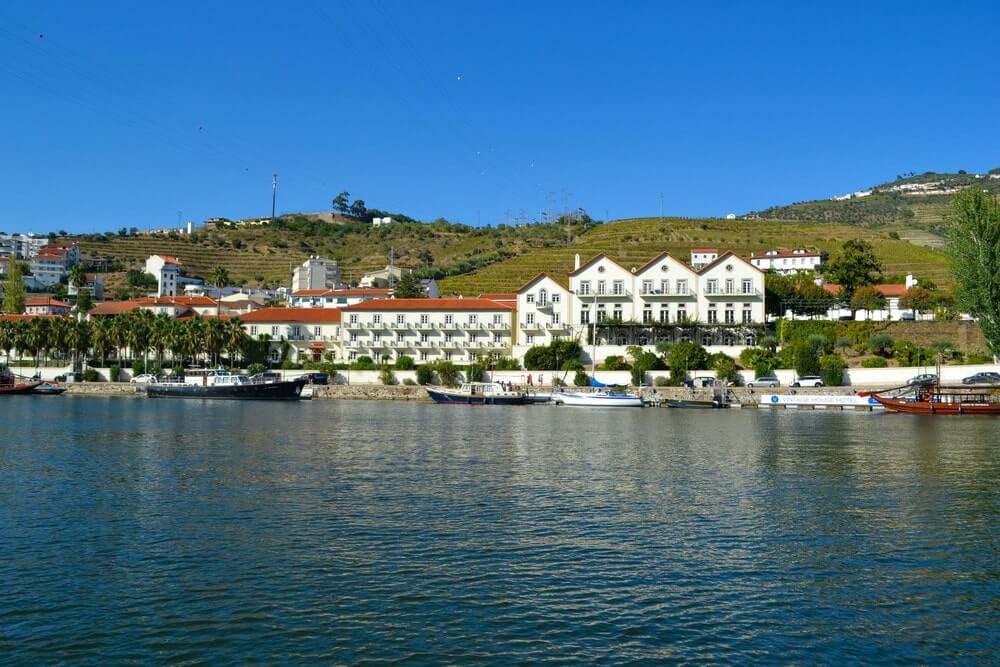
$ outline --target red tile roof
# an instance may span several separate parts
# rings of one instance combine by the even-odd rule
[[[513,305],[487,299],[475,298],[404,298],[402,299],[388,299],[368,301],[348,306],[341,310],[345,311],[503,311],[513,309]]]
[[[88,314],[92,316],[97,316],[114,315],[132,312],[142,307],[137,301],[108,301],[97,305],[96,307],[90,310]]]
[[[179,259],[175,257],[166,255],[158,255],[165,263],[179,265],[183,265],[183,262]]]
[[[509,301],[516,302],[517,297],[517,293],[483,293],[477,298],[501,302],[505,302]]]
[[[243,322],[259,322],[270,323],[274,322],[307,323],[339,323],[341,319],[341,310],[330,308],[295,308],[271,307],[254,311],[240,317]]]
[[[25,300],[25,307],[40,306],[50,306],[58,308],[63,308],[70,309],[71,305],[54,299],[51,297],[30,297]]]
[[[719,249],[715,248],[692,248],[690,253],[717,253]]]
[[[332,296],[355,297],[387,297],[390,290],[383,288],[351,288],[338,290],[326,289],[309,289],[299,290],[292,293],[292,297]]]
[[[211,298],[203,295],[194,295],[192,296],[173,296],[151,297],[141,297],[135,301],[141,305],[173,305],[189,307],[195,306],[206,307],[214,307],[218,305],[218,302]]]

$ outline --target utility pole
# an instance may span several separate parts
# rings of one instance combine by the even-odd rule
[[[272,177],[272,203],[271,222],[273,223],[275,219],[276,209],[276,196],[278,175],[275,173]]]

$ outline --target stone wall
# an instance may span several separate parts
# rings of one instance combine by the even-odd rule
[[[906,321],[894,322],[886,327],[885,332],[897,341],[904,340],[911,342],[915,345],[925,347],[936,341],[948,341],[956,345],[959,350],[966,353],[970,352],[984,354],[988,354],[988,346],[977,321],[958,320],[956,321]]]
[[[417,401],[425,401],[430,400],[425,389],[419,386],[393,385],[344,385],[313,386],[313,397],[317,399],[364,400]]]

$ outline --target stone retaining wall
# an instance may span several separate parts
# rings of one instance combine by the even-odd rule
[[[121,383],[99,382],[94,383],[86,382],[70,383],[62,385],[67,388],[65,395],[81,395],[85,396],[108,395],[127,397],[145,397],[145,391],[141,389],[137,392],[137,385],[128,383]]]
[[[411,401],[426,401],[430,400],[425,389],[419,386],[397,385],[327,385],[327,386],[313,386],[313,397],[317,399],[370,400]]]

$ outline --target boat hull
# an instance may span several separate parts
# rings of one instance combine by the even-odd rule
[[[669,408],[686,409],[711,409],[720,408],[723,406],[717,401],[679,399],[666,399],[665,402]]]
[[[569,392],[554,393],[551,401],[557,405],[577,407],[627,408],[642,407],[643,403],[640,397],[629,394],[593,394]]]
[[[505,395],[472,394],[428,387],[427,391],[429,396],[434,402],[444,404],[487,405],[524,405],[529,402],[526,396],[517,394]]]
[[[35,388],[42,384],[41,382],[28,382],[26,383],[18,383],[6,385],[0,385],[0,396],[7,395],[23,395],[32,394]]]
[[[249,384],[225,386],[210,386],[179,384],[151,384],[146,387],[147,396],[153,398],[184,398],[230,400],[302,400],[302,388],[307,383],[304,379],[300,380],[260,384]]]
[[[908,414],[943,415],[983,415],[1000,416],[1000,403],[981,402],[942,402],[888,398],[873,394],[874,398],[887,409]]]

